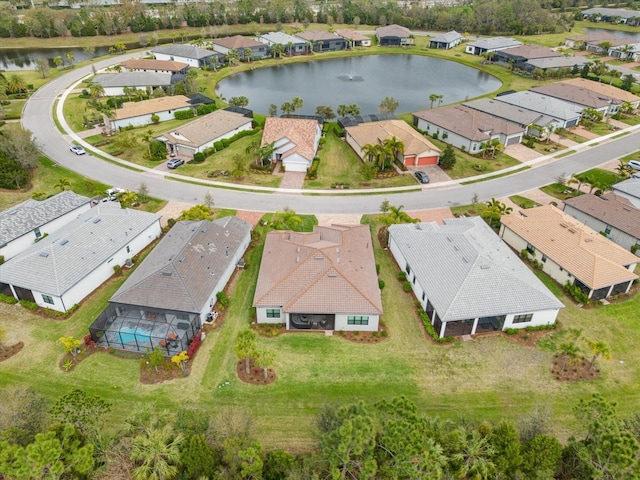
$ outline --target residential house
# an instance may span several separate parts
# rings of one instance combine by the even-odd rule
[[[336,33],[330,32],[323,30],[307,30],[294,35],[309,44],[314,52],[322,52],[342,50],[346,48],[346,43],[344,38]]]
[[[593,20],[600,22],[604,22],[619,23],[637,25],[640,20],[640,15],[638,11],[618,8],[607,8],[598,7],[594,8],[590,8],[582,11],[583,18]]]
[[[439,49],[450,49],[460,44],[464,39],[463,35],[454,30],[449,32],[436,36],[429,40],[429,47]]]
[[[317,151],[322,131],[320,124],[314,119],[287,118],[267,117],[265,124],[261,143],[261,147],[273,143],[275,148],[271,157],[274,161],[280,160],[287,171],[305,172],[312,163]]]
[[[150,50],[156,59],[182,62],[187,64],[192,67],[199,68],[214,65],[220,62],[221,54],[217,52],[192,45],[184,44],[173,44],[159,45]]]
[[[501,220],[500,237],[517,252],[526,251],[529,257],[540,263],[544,272],[563,286],[567,283],[579,287],[592,300],[599,300],[612,295],[628,292],[634,280],[639,279],[634,270],[639,260],[637,256],[626,250],[552,205],[546,205],[522,211],[518,214],[504,215]]]
[[[563,305],[480,217],[446,219],[441,226],[435,222],[393,225],[389,227],[389,249],[406,277],[420,306],[426,313],[439,337],[469,335],[514,328],[554,324],[559,310]]]
[[[0,256],[7,260],[15,256],[46,236],[54,233],[91,208],[90,199],[70,191],[65,191],[41,201],[31,199],[0,212]]]
[[[514,47],[523,45],[523,43],[512,38],[498,37],[491,37],[489,38],[483,38],[473,42],[467,43],[465,47],[465,52],[474,55],[482,55],[491,52],[495,52]]]
[[[636,110],[640,104],[640,97],[622,89],[603,83],[581,78],[573,78],[571,79],[562,80],[562,83],[576,86],[590,90],[606,98],[614,98],[620,103],[629,103]]]
[[[189,64],[181,62],[166,60],[136,58],[132,58],[120,63],[120,67],[125,71],[138,71],[159,73],[182,74],[186,74],[189,68]]]
[[[80,302],[114,274],[114,267],[122,267],[161,234],[160,215],[131,209],[122,209],[118,202],[105,202],[97,205],[66,224],[64,228],[56,231],[0,266],[0,291],[19,300],[27,300],[49,309],[65,312]]]
[[[252,38],[240,35],[237,35],[229,37],[217,38],[212,40],[213,49],[221,54],[225,56],[230,52],[233,51],[237,52],[239,58],[245,60],[250,60],[261,59],[269,56],[269,49],[265,44]],[[246,55],[251,51],[250,55]]]
[[[165,132],[155,138],[165,143],[170,155],[182,155],[188,157],[193,157],[195,153],[202,152],[208,148],[213,147],[214,143],[233,136],[238,132],[252,129],[252,118],[245,115],[224,110],[219,110],[197,118],[189,123]]]
[[[413,114],[413,125],[430,135],[434,135],[446,142],[462,150],[473,154],[481,152],[485,149],[487,143],[495,139],[499,140],[501,144],[506,146],[521,143],[525,129],[518,125],[462,105],[450,106],[420,111]]]
[[[531,59],[520,65],[520,69],[530,72],[536,69],[544,71],[564,69],[582,68],[585,64],[589,63],[589,59],[581,56],[563,56],[559,57],[549,57],[545,58]]]
[[[628,43],[623,45],[615,46],[610,47],[607,52],[608,55],[621,60],[626,60],[630,62],[634,62],[638,60],[640,52],[640,43]]]
[[[603,54],[607,55],[613,47],[620,48],[637,43],[636,39],[629,37],[626,38],[617,36],[608,40],[601,41],[599,40],[593,41],[589,41],[585,42],[585,51],[592,52],[598,54]]]
[[[527,44],[508,48],[496,51],[491,61],[494,62],[504,62],[516,68],[521,68],[529,61],[534,59],[549,58],[558,58],[563,56],[562,54],[549,48],[531,44]]]
[[[579,195],[565,200],[563,211],[575,218],[594,230],[599,232],[615,243],[626,249],[637,249],[640,245],[640,210],[627,199],[612,193],[597,196],[592,194]]]
[[[576,105],[550,96],[544,95],[531,91],[522,91],[518,92],[502,94],[496,96],[495,100],[522,108],[543,114],[553,118],[557,120],[560,128],[567,128],[578,125],[583,109]]]
[[[408,166],[431,165],[438,165],[441,151],[403,120],[389,120],[377,122],[365,123],[359,125],[345,128],[345,140],[364,161],[366,154],[362,149],[366,144],[373,145],[382,144],[386,140],[394,138],[403,143],[404,151],[400,155],[404,164]]]
[[[612,185],[612,189],[613,193],[630,201],[636,208],[640,208],[640,179],[633,177],[629,179]]]
[[[355,31],[346,29],[335,30],[337,34],[345,39],[346,48],[359,47],[371,47],[371,38],[365,35]]]
[[[590,33],[592,34],[579,35],[570,37],[566,37],[564,43],[566,47],[578,50],[582,50],[586,49],[586,43],[595,44],[605,42],[611,42],[621,38],[609,33]]]
[[[175,119],[175,112],[189,110],[193,108],[188,97],[183,95],[177,95],[149,99],[137,102],[125,102],[121,108],[115,110],[111,119],[104,114],[104,121],[106,126],[112,131],[119,131],[121,128],[130,126],[137,127],[148,125],[154,123],[152,119],[154,115],[158,117],[158,122]]]
[[[559,122],[555,119],[546,115],[492,99],[488,98],[484,98],[464,103],[465,106],[484,113],[507,121],[516,124],[524,129],[525,135],[531,135],[544,138],[559,126]]]
[[[334,226],[315,226],[312,234],[288,231],[272,231],[267,234],[253,302],[256,311],[257,323],[269,323],[284,324],[288,330],[377,331],[383,310],[375,263],[371,233],[368,225]]]
[[[262,43],[267,45],[271,48],[275,45],[282,45],[284,48],[284,53],[289,56],[296,55],[300,55],[306,53],[307,49],[307,42],[295,36],[286,34],[286,33],[278,31],[260,35],[258,39]]]
[[[414,44],[414,40],[409,29],[405,27],[394,24],[377,28],[375,32],[379,46],[406,46]]]
[[[181,79],[182,75],[175,75],[168,73],[162,73],[135,71],[118,73],[102,74],[95,75],[91,81],[101,85],[104,89],[104,96],[123,96],[125,93],[125,88],[132,88],[138,90],[142,90],[148,95],[158,88],[170,90],[172,84]]]
[[[568,83],[557,82],[550,84],[531,88],[530,91],[562,100],[572,103],[584,109],[590,108],[599,112],[603,115],[612,115],[618,112],[622,102],[616,98],[610,97],[588,89],[583,87]]]
[[[94,341],[101,347],[143,352],[159,347],[168,357],[187,349],[188,345],[201,328],[204,322],[213,320],[216,314],[211,311],[217,300],[217,294],[224,289],[238,265],[242,265],[242,258],[251,240],[251,225],[235,216],[230,216],[210,221],[181,221],[176,223],[109,300],[109,305],[92,324],[89,330]]]

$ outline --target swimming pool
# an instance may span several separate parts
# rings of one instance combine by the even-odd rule
[[[124,344],[129,343],[133,343],[137,340],[139,342],[150,342],[151,332],[140,328],[122,327],[117,334],[118,341]]]

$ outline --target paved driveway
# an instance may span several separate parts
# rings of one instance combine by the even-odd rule
[[[504,153],[521,162],[529,161],[538,158],[543,155],[538,152],[521,144],[513,144],[505,147]]]

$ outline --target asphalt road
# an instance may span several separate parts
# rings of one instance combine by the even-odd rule
[[[164,172],[136,172],[118,165],[89,155],[77,156],[68,150],[73,138],[62,134],[55,125],[53,118],[54,101],[71,84],[92,73],[92,67],[88,66],[75,69],[43,86],[27,101],[22,114],[22,123],[25,128],[32,131],[44,154],[60,165],[93,179],[122,188],[137,190],[142,181],[147,185],[152,196],[168,200],[189,203],[201,203],[209,190],[212,194],[217,207],[258,211],[274,211],[289,207],[299,213],[377,213],[382,199],[388,199],[392,205],[403,205],[406,210],[416,210],[471,203],[472,197],[477,194],[480,201],[516,194],[551,183],[561,174],[568,176],[597,166],[610,160],[630,154],[640,149],[640,130],[606,143],[525,171],[500,178],[468,185],[454,185],[442,188],[433,183],[419,192],[393,193],[354,196],[314,196],[285,193],[260,193],[194,185],[164,178]],[[93,64],[98,70],[128,58],[141,55],[137,53],[110,58]]]

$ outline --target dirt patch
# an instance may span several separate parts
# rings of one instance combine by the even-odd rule
[[[24,346],[24,342],[19,342],[10,346],[2,345],[0,348],[0,362],[8,359],[16,355],[22,350]]]
[[[276,372],[272,369],[267,369],[267,375],[265,379],[264,370],[256,365],[253,359],[249,359],[249,373],[247,373],[245,361],[243,360],[238,361],[236,367],[237,376],[242,382],[254,385],[267,385],[276,381]]]
[[[407,214],[414,218],[418,218],[422,222],[430,222],[434,221],[442,226],[444,219],[450,219],[455,217],[449,208],[440,208],[438,209],[434,209],[415,211],[407,211]]]
[[[236,211],[236,217],[247,222],[252,224],[254,228],[265,214],[264,212],[247,211],[241,210]]]
[[[589,361],[583,357],[579,359],[572,361],[572,359],[562,354],[558,354],[553,357],[551,372],[556,380],[566,382],[591,380],[599,377],[600,373],[599,369],[592,367]]]
[[[169,202],[158,212],[161,216],[161,226],[163,227],[167,225],[167,221],[171,218],[176,219],[181,215],[182,211],[190,209],[193,205],[191,204],[175,202]]]

